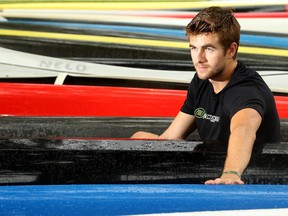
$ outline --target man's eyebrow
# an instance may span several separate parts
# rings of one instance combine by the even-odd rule
[[[216,48],[216,46],[210,43],[206,44],[200,47],[205,48],[209,47]],[[192,44],[189,44],[189,47],[196,47]]]
[[[212,48],[216,48],[216,46],[210,43],[205,45],[204,44],[203,48],[212,47]]]

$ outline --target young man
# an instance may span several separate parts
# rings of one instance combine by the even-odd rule
[[[240,37],[240,26],[233,14],[232,10],[218,7],[211,7],[205,9],[198,13],[186,27],[186,31],[190,45],[192,61],[197,72],[189,85],[187,97],[180,111],[166,131],[159,136],[148,132],[137,132],[131,138],[176,139],[185,139],[193,131],[197,129],[202,140],[205,141],[211,140],[218,141],[227,146],[227,154],[222,175],[218,178],[205,181],[206,184],[242,184],[241,175],[247,166],[249,162],[254,144],[279,142],[280,136],[280,123],[274,100],[273,94],[257,72],[247,68],[240,62],[236,60]]]

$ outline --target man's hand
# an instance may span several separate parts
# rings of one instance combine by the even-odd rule
[[[241,184],[241,185],[245,183],[240,179],[240,177],[234,174],[223,174],[222,176],[213,180],[214,179],[210,180],[208,180],[204,183],[207,184]]]

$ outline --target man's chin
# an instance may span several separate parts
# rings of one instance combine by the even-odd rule
[[[202,73],[197,71],[197,75],[199,79],[204,80],[205,80],[209,79],[206,74],[207,73],[203,73],[202,71]]]

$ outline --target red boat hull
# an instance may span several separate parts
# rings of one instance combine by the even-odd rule
[[[30,84],[0,83],[0,114],[3,116],[90,116],[133,117],[174,117],[178,112],[186,97],[186,91],[182,90],[137,88],[92,86],[53,85],[41,84]],[[275,96],[276,103],[280,118],[288,118],[288,96]]]

